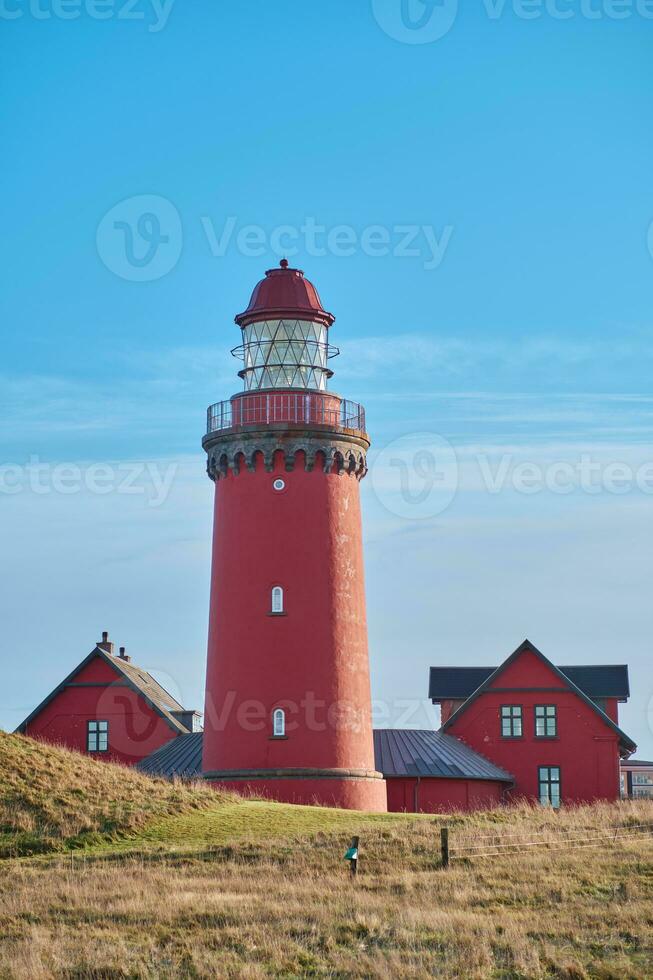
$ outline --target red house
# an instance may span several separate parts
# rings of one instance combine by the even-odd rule
[[[619,799],[620,794],[620,759],[629,756],[637,746],[618,726],[618,704],[627,700],[629,692],[627,667],[623,665],[556,667],[527,639],[500,667],[435,667],[431,669],[429,697],[442,708],[442,733],[453,736],[514,776],[511,796],[534,798],[557,807],[563,802],[584,802]]]
[[[29,716],[18,728],[16,732],[92,755],[100,759],[134,765],[162,746],[181,735],[198,730],[200,717],[197,712],[184,709],[149,673],[133,664],[122,647],[117,656],[106,632],[93,650]]]
[[[385,776],[388,811],[431,812],[482,809],[522,797],[557,807],[564,803],[619,799],[620,792],[620,758],[629,756],[637,747],[618,726],[618,705],[629,697],[628,669],[624,665],[556,667],[527,640],[499,667],[432,667],[429,697],[443,709],[441,731],[374,730],[375,766]],[[200,778],[202,774],[202,734],[183,737],[161,748],[138,766],[142,771],[167,778]]]

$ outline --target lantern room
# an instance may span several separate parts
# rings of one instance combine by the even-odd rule
[[[294,389],[326,391],[328,379],[334,374],[328,365],[329,360],[340,352],[329,344],[328,331],[335,318],[323,309],[317,290],[305,277],[301,270],[289,268],[287,259],[282,259],[279,268],[268,270],[263,280],[255,287],[247,310],[234,318],[242,331],[242,344],[231,352],[243,361],[244,367],[239,373],[246,391],[262,389]]]

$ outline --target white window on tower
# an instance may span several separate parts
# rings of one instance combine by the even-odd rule
[[[280,614],[284,612],[284,597],[283,588],[279,586],[275,586],[272,590],[271,595],[271,612],[274,614]]]
[[[285,737],[285,712],[279,708],[273,712],[273,733],[274,737]]]

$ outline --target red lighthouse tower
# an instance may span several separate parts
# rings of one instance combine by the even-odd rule
[[[244,391],[208,409],[208,431],[202,442],[208,456],[208,474],[216,484],[203,768],[205,778],[221,786],[257,792],[285,802],[320,803],[363,810],[386,810],[386,785],[374,765],[359,488],[366,471],[367,436],[363,408],[327,391],[330,358],[339,351],[329,345],[328,332],[335,318],[324,310],[315,287],[285,260],[256,286],[247,310],[235,318],[242,332],[242,345],[232,352],[243,359]]]

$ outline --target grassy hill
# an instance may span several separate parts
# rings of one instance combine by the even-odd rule
[[[178,787],[10,736],[0,736],[0,822],[6,843],[13,838],[37,851],[74,847],[69,853],[0,860],[0,978],[44,978],[247,977],[428,978],[585,978],[635,980],[653,976],[653,835],[633,828],[653,824],[653,802],[605,805],[553,811],[527,807],[448,816],[370,815],[244,800],[198,788]],[[342,856],[352,834],[362,837],[359,876],[352,880]],[[448,871],[440,867],[439,835],[442,825],[450,827],[454,858]],[[487,834],[504,848],[492,850]]]
[[[0,857],[40,853],[117,839],[167,815],[178,814],[215,805],[216,796],[206,787],[189,787],[147,778],[128,768],[106,764],[67,750],[45,745],[25,737],[0,732]]]

